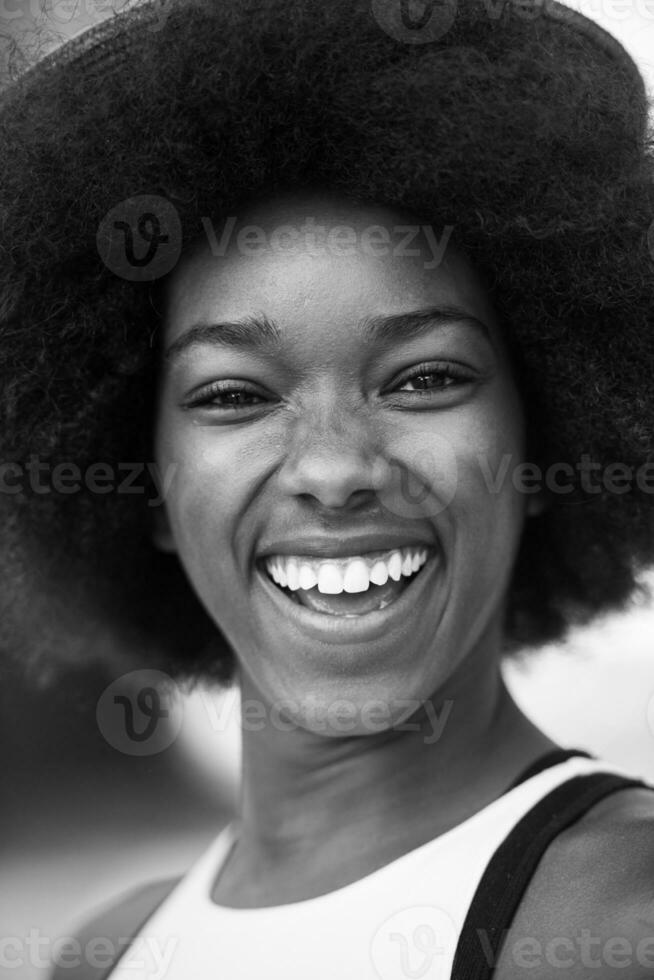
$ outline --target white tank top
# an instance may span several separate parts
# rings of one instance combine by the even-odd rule
[[[111,980],[414,980],[449,980],[463,922],[484,870],[496,850],[516,824],[542,797],[573,776],[603,771],[633,777],[633,772],[600,760],[574,756],[533,775],[455,827],[354,882],[317,897],[274,907],[238,909],[216,905],[211,899],[211,892],[236,836],[236,823],[230,823],[223,829],[140,930],[133,943],[111,973]]]

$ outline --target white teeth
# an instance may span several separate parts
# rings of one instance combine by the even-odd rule
[[[376,585],[383,585],[387,582],[388,576],[388,567],[384,561],[378,560],[373,566],[370,572],[370,581]]]
[[[286,565],[287,583],[288,588],[294,591],[299,588],[299,568],[297,562],[290,558]]]
[[[319,592],[323,594],[338,594],[343,591],[343,576],[340,570],[336,565],[329,563],[323,563],[320,567],[317,584]]]
[[[343,580],[343,587],[345,592],[352,593],[360,593],[368,590],[370,582],[368,567],[366,563],[363,559],[354,559],[347,566]]]
[[[315,587],[318,581],[318,577],[312,568],[307,564],[302,564],[300,568],[299,577],[299,587],[304,590],[307,590]]]
[[[427,548],[408,547],[389,551],[371,558],[356,556],[340,559],[312,559],[305,556],[290,556],[282,555],[272,556],[266,560],[266,568],[272,579],[279,585],[294,591],[300,589],[307,590],[317,587],[322,594],[359,593],[367,591],[370,585],[384,585],[389,578],[397,582],[403,576],[407,577],[418,571],[427,560]]]
[[[396,582],[402,577],[402,555],[396,551],[391,556],[388,565],[389,576]]]

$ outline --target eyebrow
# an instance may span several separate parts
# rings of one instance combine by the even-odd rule
[[[279,347],[282,341],[280,330],[274,322],[264,315],[251,315],[238,320],[215,323],[201,323],[195,324],[170,345],[164,353],[164,360],[172,361],[191,348],[206,345],[257,351],[272,350]]]
[[[457,324],[470,326],[479,332],[492,344],[491,334],[487,324],[464,309],[455,305],[429,307],[398,314],[368,316],[359,323],[365,341],[370,344],[389,343],[420,337],[435,327],[443,327]]]
[[[195,347],[206,345],[265,353],[271,353],[282,347],[283,339],[279,326],[263,314],[247,316],[238,320],[195,324],[169,346],[164,354],[164,360],[170,362]],[[364,317],[357,325],[362,334],[364,342],[370,345],[395,343],[420,337],[434,328],[458,324],[470,326],[482,334],[490,344],[494,346],[488,325],[464,309],[455,305],[424,308],[397,314],[381,314]]]

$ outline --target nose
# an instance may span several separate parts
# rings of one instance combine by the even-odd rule
[[[319,413],[314,412],[296,423],[279,476],[280,487],[284,493],[318,502],[323,508],[341,508],[369,502],[375,495],[384,481],[385,468],[378,438],[371,423],[357,411],[346,412],[341,409],[328,408]]]

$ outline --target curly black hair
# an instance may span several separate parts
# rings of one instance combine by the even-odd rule
[[[588,456],[603,466],[618,460],[636,469],[654,461],[654,269],[647,239],[654,212],[654,167],[645,100],[631,66],[578,30],[566,30],[546,16],[518,16],[520,5],[508,4],[493,16],[479,0],[461,0],[450,28],[423,44],[407,44],[381,28],[368,1],[344,0],[227,0],[218,4],[176,4],[159,25],[131,29],[139,43],[116,40],[108,57],[87,57],[83,68],[62,60],[11,90],[0,117],[0,318],[4,463],[90,466],[150,460],[159,311],[150,283],[129,282],[106,267],[96,248],[96,231],[113,206],[138,194],[159,195],[176,207],[185,243],[198,237],[200,215],[233,215],[253,197],[279,188],[321,186],[363,200],[411,210],[425,222],[454,226],[454,238],[485,277],[513,350],[529,424],[531,454],[544,465]],[[55,676],[60,663],[86,663],[103,651],[120,651],[126,662],[159,666],[178,678],[202,676],[227,684],[234,678],[235,657],[197,599],[176,557],[158,552],[150,541],[152,487],[145,481],[141,493],[2,492],[2,647],[39,678]],[[627,605],[636,593],[639,573],[654,562],[654,506],[650,487],[633,481],[626,492],[551,494],[548,509],[527,521],[506,607],[506,651],[514,653],[562,638],[569,627]]]

